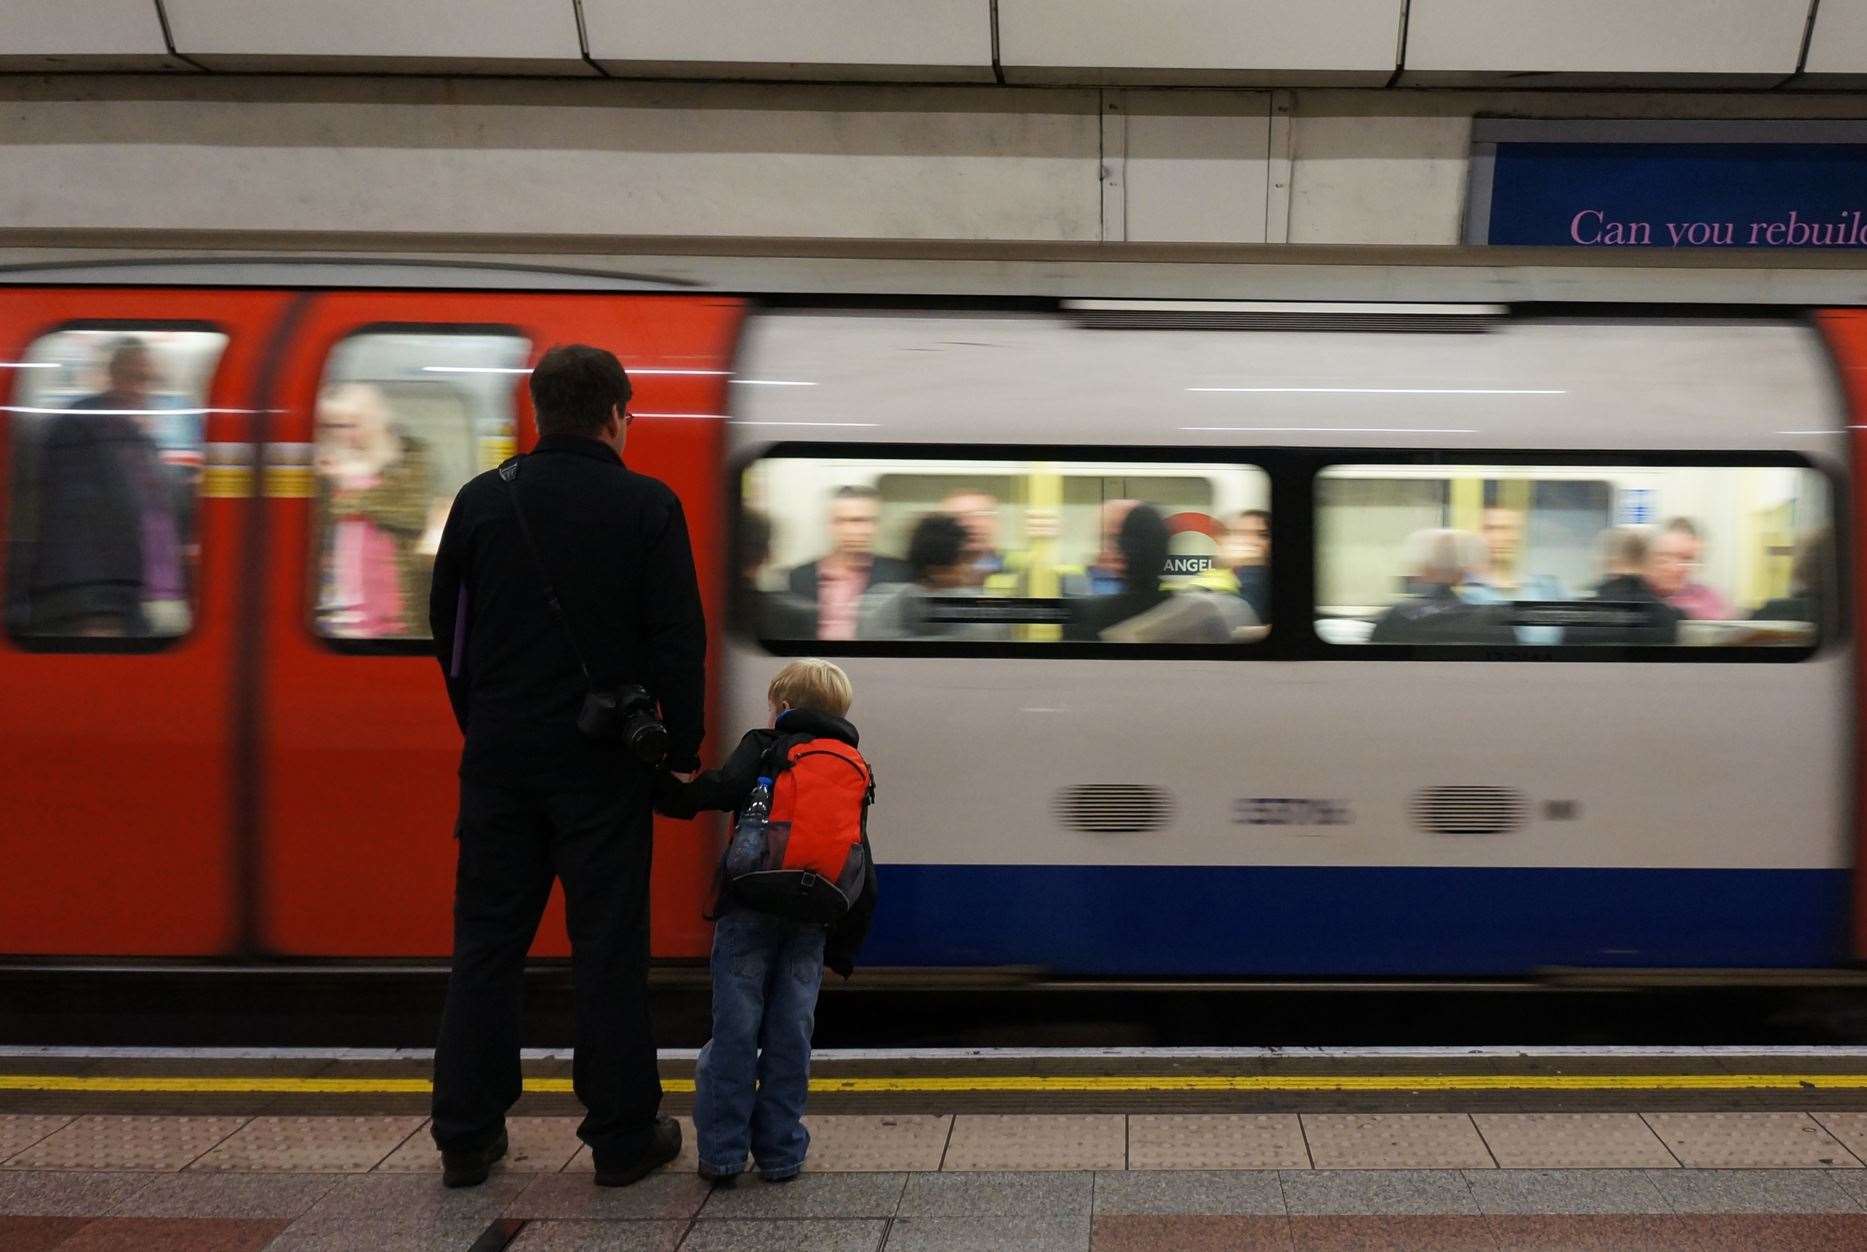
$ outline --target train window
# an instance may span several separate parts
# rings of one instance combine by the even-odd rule
[[[1837,598],[1826,482],[1817,471],[1794,466],[1332,465],[1317,482],[1317,633],[1328,644],[1489,645],[1493,646],[1652,645],[1808,648],[1816,642]]]
[[[517,389],[524,379],[530,343],[512,332],[448,332],[422,329],[355,333],[338,344],[327,362],[316,407],[313,626],[324,638],[343,640],[426,640],[428,586],[442,527],[455,492],[474,474],[501,462],[513,450]]]
[[[63,329],[40,337],[11,368],[13,402],[8,408],[11,456],[6,608],[9,633],[29,646],[91,650],[144,650],[186,635],[194,625],[198,555],[196,524],[204,422],[212,378],[229,339],[218,331],[126,324]]]
[[[1270,629],[1268,477],[1256,466],[1206,463],[830,456],[773,456],[748,467],[743,480],[736,620],[778,651],[820,643],[1234,645],[1261,640]]]

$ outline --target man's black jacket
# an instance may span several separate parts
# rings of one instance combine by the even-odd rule
[[[708,771],[685,783],[665,777],[658,781],[657,810],[668,816],[689,820],[702,810],[726,811],[736,818],[768,765],[775,745],[824,736],[858,748],[860,739],[855,727],[847,720],[803,709],[788,709],[779,717],[777,728],[749,730],[729,758],[719,769]],[[852,976],[855,958],[870,929],[878,893],[874,857],[864,832],[866,859],[864,885],[847,914],[828,928],[824,965],[846,978]],[[715,913],[732,906],[723,896],[715,901]]]
[[[670,767],[696,769],[703,730],[705,627],[687,529],[679,500],[662,482],[629,471],[610,447],[593,439],[547,435],[520,464],[512,482],[566,617],[599,688],[639,682],[659,701],[671,741]],[[475,781],[579,786],[614,781],[622,764],[621,750],[586,740],[574,724],[587,687],[567,632],[550,612],[545,585],[520,530],[508,485],[495,470],[470,479],[455,498],[436,557],[429,618],[452,705],[466,739],[459,772]]]

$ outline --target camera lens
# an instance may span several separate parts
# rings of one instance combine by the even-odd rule
[[[658,722],[650,719],[640,719],[631,729],[629,736],[629,747],[643,763],[651,766],[658,765],[667,755],[669,748],[669,738],[665,727]]]

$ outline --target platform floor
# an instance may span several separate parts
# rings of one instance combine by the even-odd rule
[[[0,1055],[0,1250],[301,1250],[478,1252],[601,1249],[1127,1252],[1216,1249],[1867,1249],[1867,1056],[1831,1054],[1662,1058],[1624,1054],[1556,1057],[1405,1056],[825,1058],[817,1067],[811,1160],[797,1183],[711,1189],[694,1175],[691,1124],[682,1160],[631,1189],[595,1188],[558,1057],[528,1061],[528,1092],[510,1123],[512,1155],[484,1187],[446,1192],[426,1129],[424,1058],[93,1057]],[[669,1111],[683,1115],[691,1102],[691,1061],[665,1060]]]

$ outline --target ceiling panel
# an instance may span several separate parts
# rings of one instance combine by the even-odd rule
[[[612,74],[642,76],[710,76],[751,78],[992,81],[991,0],[683,0],[582,0],[591,56]]]
[[[1522,86],[1651,82],[1660,85],[1762,84],[1777,81],[1795,72],[1809,11],[1809,0],[1668,0],[1635,4],[1625,0],[1411,0],[1402,82],[1432,85],[1511,82]]]
[[[190,68],[169,53],[154,0],[5,0],[0,5],[0,70],[29,71],[168,69]]]
[[[573,0],[164,0],[176,50],[210,68],[341,70],[372,72],[405,72],[597,74],[583,59]]]
[[[1396,66],[1402,0],[1308,0],[1296,5],[1283,0],[998,0],[1000,57],[1007,82],[1093,82],[1170,84],[1385,83]]]
[[[1850,85],[1857,86],[1867,82],[1867,0],[1822,0],[1817,9],[1805,69],[1813,85],[1831,86]]]

